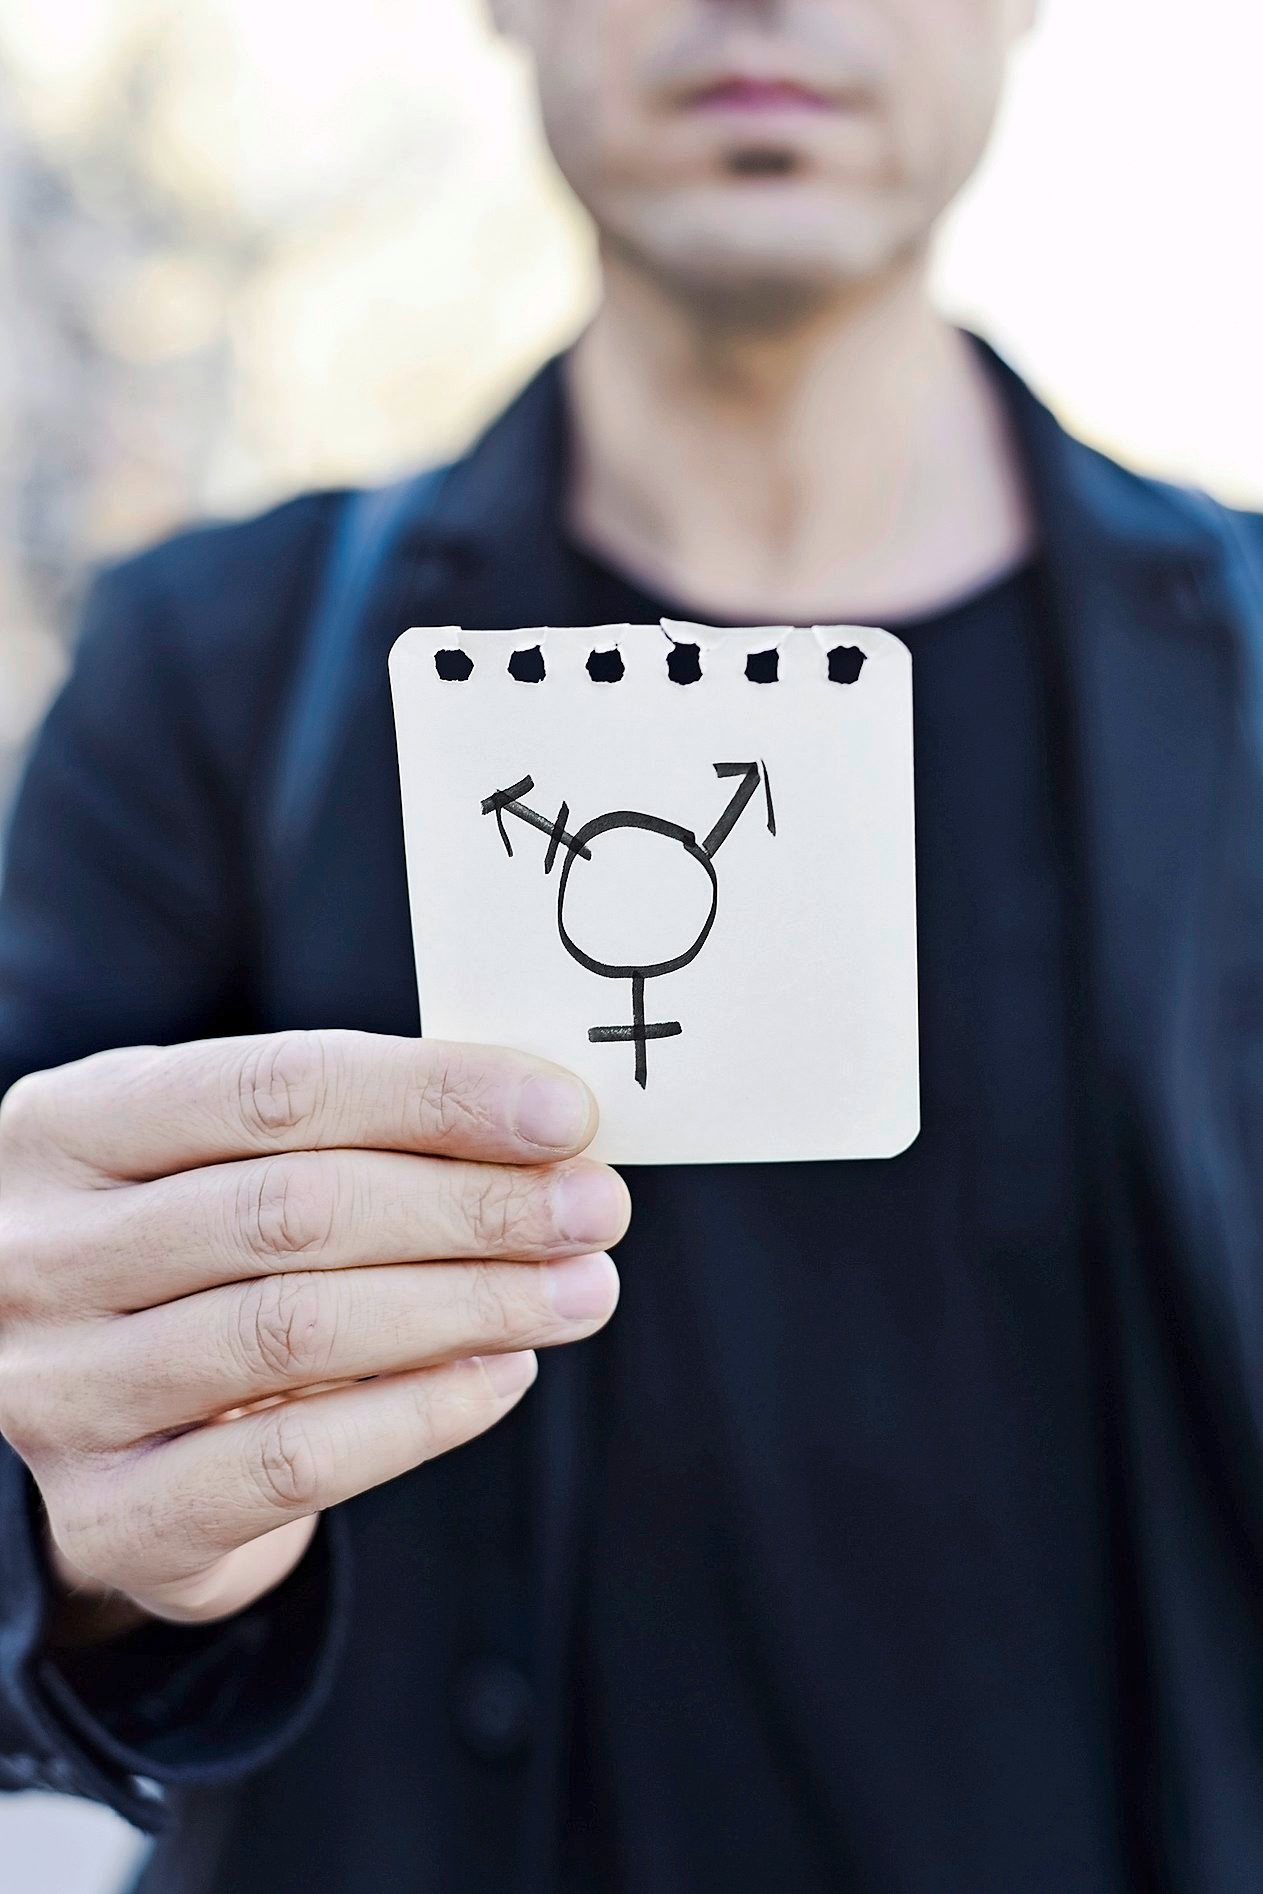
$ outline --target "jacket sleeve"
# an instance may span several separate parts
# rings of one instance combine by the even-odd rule
[[[100,580],[90,600],[76,665],[34,749],[13,817],[0,902],[0,1093],[22,1075],[114,1045],[170,1042],[250,1027],[246,982],[251,900],[240,812],[243,789],[204,734],[206,689],[241,692],[241,723],[249,722],[249,678],[207,686],[168,635],[175,605],[153,577],[153,554]],[[340,1521],[325,1520],[305,1561],[280,1589],[228,1624],[203,1628],[152,1625],[101,1649],[54,1661],[40,1641],[49,1581],[40,1553],[38,1497],[19,1457],[0,1439],[0,1789],[52,1788],[101,1800],[151,1832],[162,1826],[174,1790],[243,1774],[268,1760],[307,1725],[323,1694],[345,1608],[346,1547]]]

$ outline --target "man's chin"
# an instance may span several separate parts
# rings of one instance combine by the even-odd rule
[[[606,224],[609,247],[676,293],[741,315],[794,320],[884,274],[908,245],[876,219],[825,217],[787,192],[784,201],[742,205],[719,192],[703,194],[688,205],[675,200],[617,228]]]

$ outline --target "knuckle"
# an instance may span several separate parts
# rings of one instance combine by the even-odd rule
[[[164,1055],[159,1047],[116,1047],[64,1065],[24,1075],[0,1099],[0,1185],[11,1185],[14,1172],[58,1170],[67,1159],[75,1166],[84,1160],[80,1145],[85,1130],[99,1113],[110,1110],[115,1102],[151,1090]]]
[[[43,1141],[47,1134],[48,1097],[52,1082],[52,1075],[46,1071],[25,1075],[11,1085],[0,1100],[0,1147],[6,1154],[19,1155]]]
[[[26,1324],[6,1324],[0,1336],[0,1434],[28,1465],[56,1464],[85,1454],[90,1457],[109,1452],[113,1440],[108,1407],[102,1403],[90,1363],[74,1340]]]
[[[329,1061],[323,1037],[319,1032],[296,1030],[269,1035],[252,1043],[238,1069],[238,1107],[243,1125],[252,1137],[265,1144],[309,1130],[317,1117],[326,1091]]]
[[[37,1276],[33,1261],[35,1246],[33,1233],[11,1205],[0,1202],[0,1323],[11,1321],[26,1312],[36,1299],[35,1293]]]
[[[437,1457],[445,1448],[444,1429],[441,1422],[442,1397],[428,1380],[424,1379],[414,1383],[408,1390],[408,1432],[414,1444],[417,1463],[422,1464]]]
[[[240,1207],[238,1221],[250,1253],[264,1264],[323,1251],[330,1241],[337,1214],[337,1165],[318,1157],[291,1156],[272,1160],[242,1177],[243,1202]]]
[[[536,1190],[528,1174],[509,1167],[487,1166],[483,1175],[474,1169],[468,1173],[465,1189],[464,1216],[472,1239],[474,1254],[495,1255],[511,1253],[515,1245],[529,1243],[537,1234],[538,1218],[531,1213]]]
[[[478,1337],[481,1346],[497,1348],[516,1339],[524,1328],[524,1310],[499,1271],[485,1268],[474,1268],[469,1271],[469,1286],[468,1291],[472,1332]]]
[[[260,1279],[247,1286],[238,1305],[238,1347],[253,1376],[269,1383],[291,1384],[304,1378],[319,1379],[327,1368],[336,1339],[332,1324],[328,1322],[321,1282],[314,1275],[301,1273]]]
[[[413,1091],[419,1141],[440,1148],[457,1141],[467,1143],[498,1128],[493,1085],[488,1074],[475,1058],[448,1050],[434,1057],[424,1070],[420,1085]]]
[[[108,1459],[117,1445],[108,1402],[103,1401],[84,1353],[74,1342],[32,1329],[20,1330],[9,1327],[0,1340],[0,1433],[22,1460],[41,1473],[70,1464]]]
[[[292,1409],[279,1406],[261,1422],[255,1451],[247,1466],[254,1484],[266,1506],[287,1516],[318,1511],[321,1503],[321,1482],[319,1460],[309,1433],[301,1416]]]

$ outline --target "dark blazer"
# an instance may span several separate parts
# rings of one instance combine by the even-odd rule
[[[1076,1002],[1093,1056],[1075,1069],[1094,1203],[1114,1235],[1098,1289],[1118,1443],[1135,1472],[1124,1546],[1134,1608],[1119,1640],[1136,1717],[1128,1760],[1156,1885],[1214,1894],[1263,1888],[1262,1770],[1233,1774],[1221,1761],[1263,1746],[1263,791],[1257,666],[1263,642],[1263,524],[1127,472],[1067,436],[1012,373],[992,358],[1031,488],[1052,596],[1050,668],[1074,838]],[[304,642],[346,496],[313,494],[244,524],[197,529],[106,574],[94,590],[75,671],[37,744],[14,820],[0,920],[0,1090],[19,1075],[108,1046],[304,1024],[410,1033],[417,1024],[385,656],[409,622],[502,626],[570,621],[561,569],[545,552],[557,518],[566,438],[558,368],[550,364],[437,490],[417,488],[391,556],[368,576],[368,604],[295,799],[276,773],[290,751]],[[314,1551],[280,1592],[231,1624],[204,1632],[161,1628],[56,1669],[39,1652],[42,1574],[29,1480],[0,1445],[0,1787],[49,1786],[103,1800],[160,1837],[144,1885],[170,1894],[533,1889],[549,1885],[560,1796],[563,1646],[584,1376],[579,1349],[548,1360],[532,1399],[486,1439],[341,1509],[323,1522]]]

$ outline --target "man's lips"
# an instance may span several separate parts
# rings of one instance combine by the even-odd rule
[[[760,114],[799,111],[828,111],[836,109],[836,101],[825,93],[791,80],[729,76],[690,91],[687,101],[689,107],[696,110]]]

